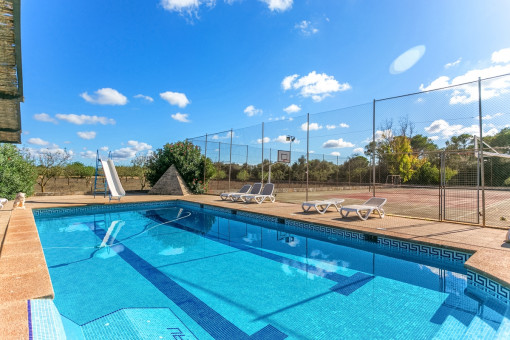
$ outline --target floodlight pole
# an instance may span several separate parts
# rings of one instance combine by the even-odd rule
[[[308,201],[309,182],[309,113],[307,113],[307,156],[306,161],[307,159],[306,166],[306,201]]]
[[[230,145],[229,168],[229,178],[228,187],[230,193],[231,181],[231,175],[232,155],[232,151],[233,133],[233,129],[231,129],[230,132]]]
[[[262,141],[261,139],[262,147],[262,155],[261,172],[261,183],[263,184],[263,173],[264,164],[263,166],[264,156],[264,122],[262,122]]]
[[[207,154],[207,149],[208,135],[206,132],[205,139],[205,145],[204,162],[204,171],[203,180],[203,184],[205,187],[206,176],[206,172]]]
[[[292,147],[292,143],[295,139],[295,136],[293,136],[287,135],[287,141],[288,139],[290,143],[289,156],[289,190],[290,192],[291,180],[291,167]]]
[[[372,155],[372,159],[373,185],[373,197],[376,197],[375,188],[376,175],[375,160],[376,145],[375,138],[375,113],[376,105],[376,101],[374,98],[373,103],[373,142]]]
[[[479,76],[478,81],[479,103],[479,119],[480,139],[479,158],[479,162],[481,162],[481,175],[482,197],[482,226],[485,227],[486,225],[486,221],[485,198],[485,186],[484,165],[483,142],[483,138],[482,133],[483,135],[482,122],[482,108],[481,85],[481,79]]]

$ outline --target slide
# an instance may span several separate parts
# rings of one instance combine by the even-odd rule
[[[119,178],[114,164],[112,160],[108,159],[107,161],[101,160],[101,162],[107,182],[110,193],[110,200],[114,198],[120,199],[121,197],[125,196],[125,191],[122,186]]]

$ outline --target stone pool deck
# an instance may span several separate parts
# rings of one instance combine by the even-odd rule
[[[203,195],[193,196],[173,196],[133,194],[122,198],[121,203],[160,201],[177,199],[239,210],[243,210],[285,218],[320,224],[355,231],[470,252],[475,253],[466,263],[466,267],[510,287],[510,244],[503,243],[507,230],[477,227],[470,225],[404,218],[395,216],[386,216],[383,220],[375,216],[366,221],[361,221],[356,217],[342,219],[337,211],[332,208],[324,216],[315,212],[303,213],[299,204],[281,203],[246,204],[220,200],[218,196]],[[0,339],[28,339],[27,300],[54,296],[48,270],[31,209],[57,207],[69,207],[94,204],[118,204],[118,201],[109,202],[107,198],[81,195],[57,196],[35,197],[27,199],[26,209],[12,209],[12,202],[8,203],[0,213]]]

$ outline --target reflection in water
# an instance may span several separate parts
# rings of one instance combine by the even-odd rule
[[[74,223],[70,225],[69,225],[66,227],[59,228],[59,232],[66,232],[85,231],[90,231],[90,226],[86,225],[88,224],[80,223]]]
[[[170,256],[179,255],[184,253],[185,249],[184,247],[175,248],[171,246],[168,247],[162,250],[157,254],[165,256]]]

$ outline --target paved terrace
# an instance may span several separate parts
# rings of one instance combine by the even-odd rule
[[[404,218],[395,216],[387,216],[383,219],[373,216],[367,221],[361,221],[356,217],[343,219],[332,207],[328,213],[321,215],[315,212],[303,213],[299,204],[281,203],[246,204],[220,200],[218,196],[203,195],[191,196],[158,196],[134,194],[123,198],[120,203],[145,202],[181,199],[188,201],[282,217],[372,234],[476,253],[466,263],[466,267],[477,271],[497,281],[510,286],[510,244],[503,243],[507,230],[477,227],[470,225]],[[27,209],[12,209],[12,201],[0,212],[0,335],[1,339],[28,339],[27,300],[48,297],[53,298],[54,294],[31,208],[69,207],[93,204],[118,204],[117,200],[110,203],[107,198],[81,195],[71,196],[30,197],[26,203]]]

